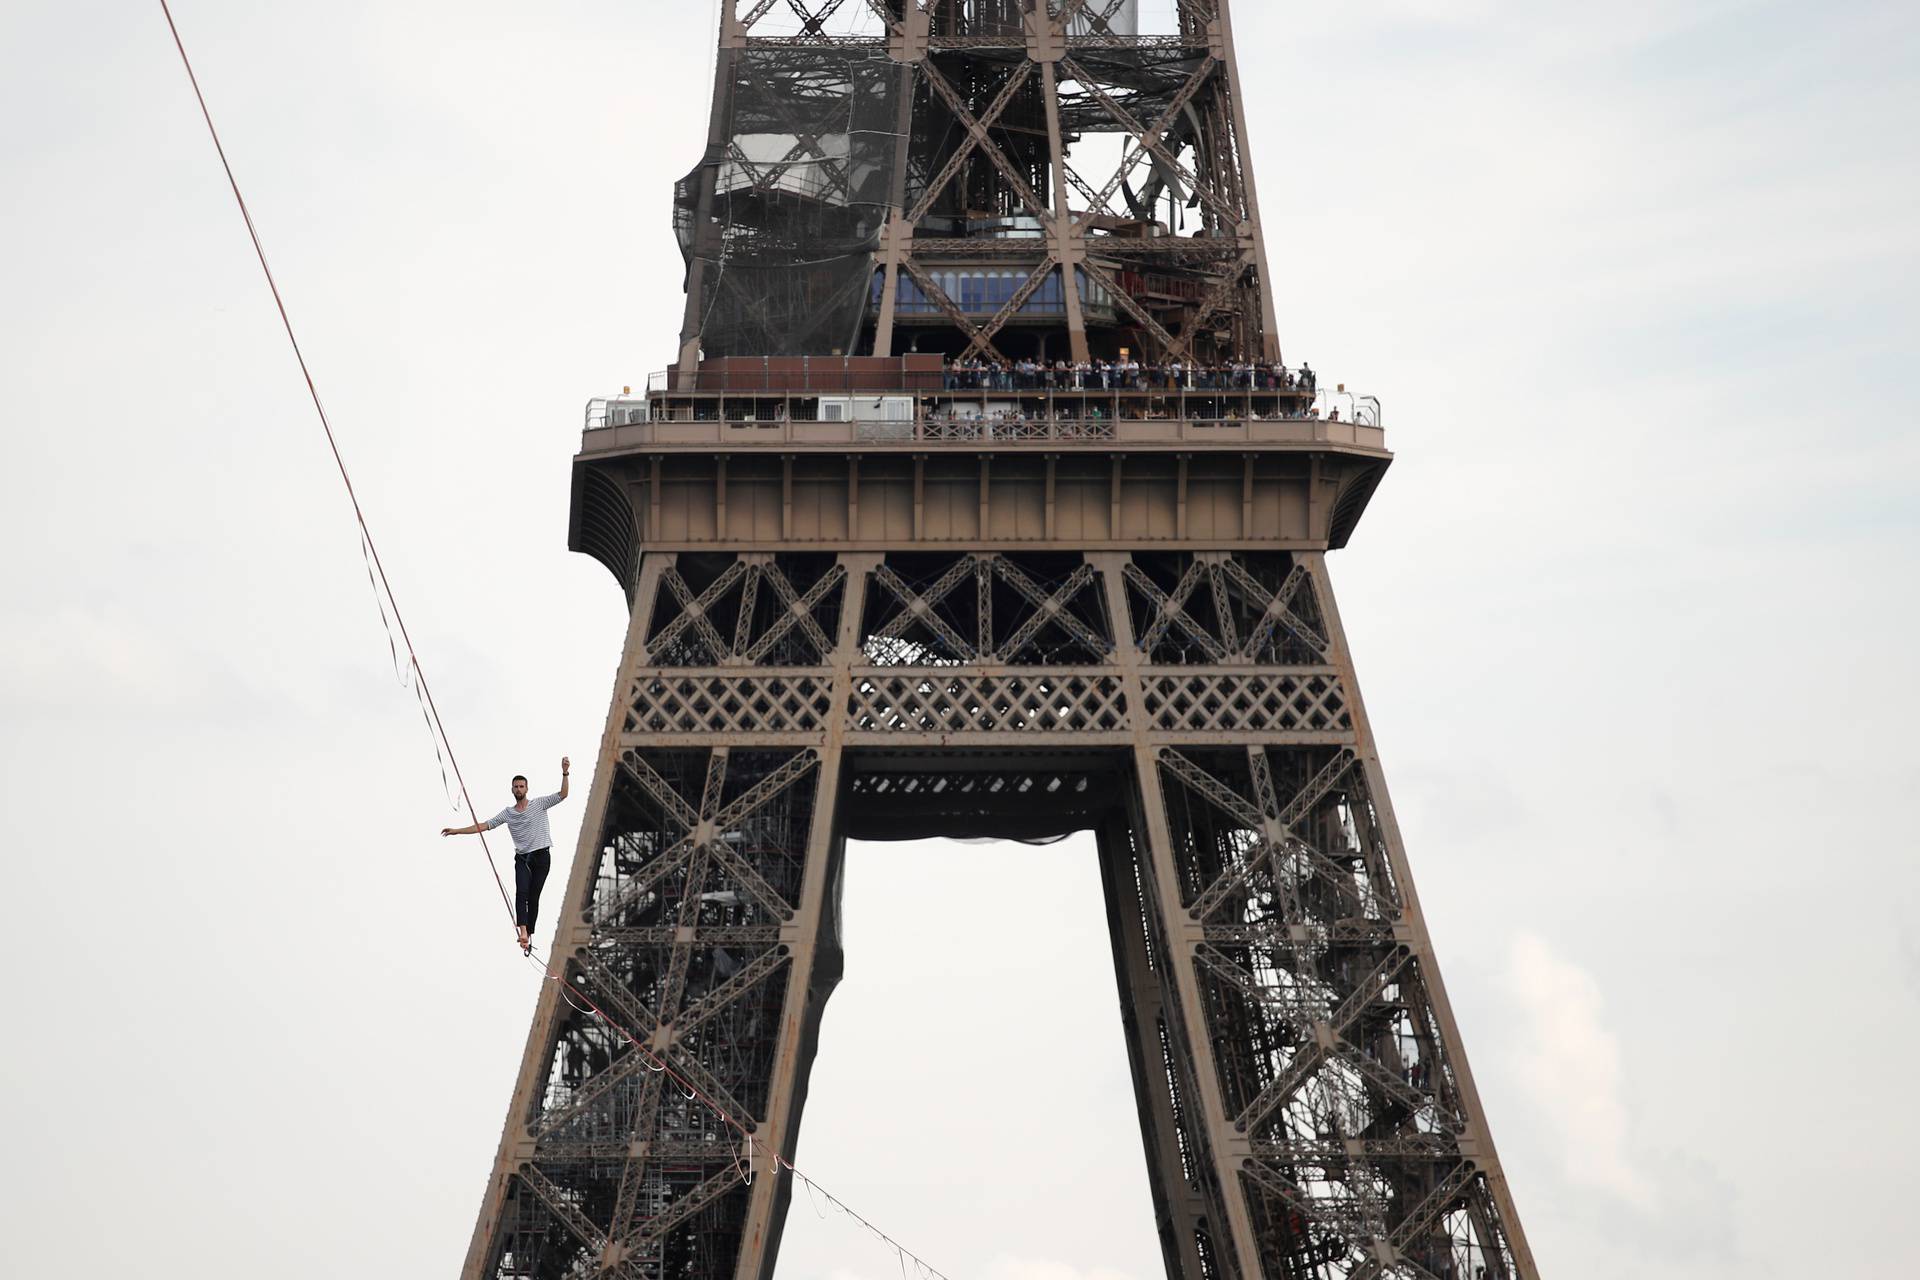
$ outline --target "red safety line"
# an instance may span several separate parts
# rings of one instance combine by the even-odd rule
[[[268,283],[379,578],[380,588],[392,610],[409,655],[409,662],[426,702],[471,818],[477,824],[479,820],[385,571],[336,439],[259,238],[166,0],[159,1]],[[800,1170],[778,1152],[771,1150],[729,1112],[677,1072],[623,1024],[611,1016],[576,983],[567,983],[544,958],[536,958],[530,949],[529,957],[570,1001],[577,996],[604,1023],[626,1039],[658,1071],[665,1073],[689,1099],[701,1102],[752,1147],[765,1151],[772,1163],[820,1194],[888,1247],[936,1280],[949,1279]],[[510,919],[514,917],[513,908],[482,831],[482,847]]]
[[[409,656],[410,666],[424,696],[440,740],[444,745],[472,823],[479,824],[477,814],[398,605],[330,423],[264,251],[263,245],[224,149],[167,1],[159,1],[240,211],[315,408],[359,526],[379,576],[381,591],[390,605]],[[481,846],[509,919],[517,925],[514,907],[482,831]]]

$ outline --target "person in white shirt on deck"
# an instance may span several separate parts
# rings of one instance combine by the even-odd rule
[[[531,936],[536,924],[540,895],[550,869],[551,839],[546,811],[568,798],[570,763],[563,755],[561,762],[562,784],[558,793],[529,799],[527,777],[516,774],[510,784],[515,803],[488,820],[463,827],[442,829],[442,836],[474,834],[507,824],[515,846],[515,920],[519,943],[524,953],[531,953]]]

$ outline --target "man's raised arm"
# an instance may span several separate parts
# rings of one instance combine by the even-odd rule
[[[570,763],[568,757],[563,756],[561,761],[562,785],[557,795],[557,801],[563,801],[569,796],[569,777]]]

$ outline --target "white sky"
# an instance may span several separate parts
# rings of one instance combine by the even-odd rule
[[[1535,1253],[1555,1279],[1920,1274],[1910,1219],[1920,1128],[1905,1085],[1920,1051],[1920,874],[1914,867],[1917,397],[1907,376],[1920,335],[1919,8],[1909,3],[1240,3],[1236,19],[1287,355],[1383,399],[1397,464],[1334,574],[1445,971]],[[0,1077],[6,1271],[23,1276],[416,1276],[457,1266],[493,1153],[534,996],[473,843],[433,836],[450,817],[416,708],[392,681],[343,496],[155,3],[19,0],[0,9],[0,539],[0,764],[13,817],[3,856],[10,907]],[[568,468],[582,405],[670,359],[681,304],[668,191],[699,155],[711,80],[710,4],[178,0],[176,7],[468,773],[484,805],[516,769],[551,787],[560,754],[593,760],[623,626],[623,600],[602,567],[564,552]],[[958,1280],[1146,1280],[1158,1274],[1089,848],[860,847],[851,859],[849,976],[828,1015],[800,1163]],[[781,1280],[886,1280],[894,1260],[797,1198]],[[571,848],[579,798],[555,829]]]

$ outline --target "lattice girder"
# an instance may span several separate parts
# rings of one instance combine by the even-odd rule
[[[827,897],[844,840],[937,834],[1039,837],[1090,826],[1098,832],[1129,1043],[1168,1275],[1340,1280],[1383,1275],[1532,1275],[1417,913],[1321,567],[1314,555],[1109,553],[1051,559],[973,553],[644,559],[633,628],[556,949],[571,983],[621,1024],[618,1033],[564,998],[545,997],[470,1276],[622,1275],[651,1280],[761,1280],[774,1258],[787,1191],[767,1152],[792,1152],[812,1036],[842,961]],[[706,1100],[688,1099],[648,1056],[657,1055]]]
[[[1237,75],[1223,6],[1180,0],[1171,23],[1143,33],[1130,0],[1014,5],[995,0],[732,0],[724,6],[715,108],[705,156],[676,192],[676,225],[689,265],[681,360],[717,355],[893,353],[906,322],[950,353],[1011,359],[1037,325],[1060,328],[1076,360],[1140,340],[1157,356],[1278,358],[1259,221],[1237,107]],[[1041,233],[1020,246],[1020,286],[993,307],[963,306],[942,282],[990,241],[976,237],[956,255],[948,245],[973,211],[1028,220]],[[1050,281],[1071,299],[1104,290],[1101,315],[1070,302],[1033,312],[1027,304]],[[1192,294],[1170,295],[1113,265],[1142,261]],[[1230,250],[1216,266],[1189,248],[1196,223],[1197,238]],[[1113,235],[1114,223],[1155,223],[1177,234]],[[1099,134],[1120,140],[1121,159],[1083,140]],[[879,299],[866,297],[869,277],[881,279]],[[918,295],[909,318],[900,300]]]

